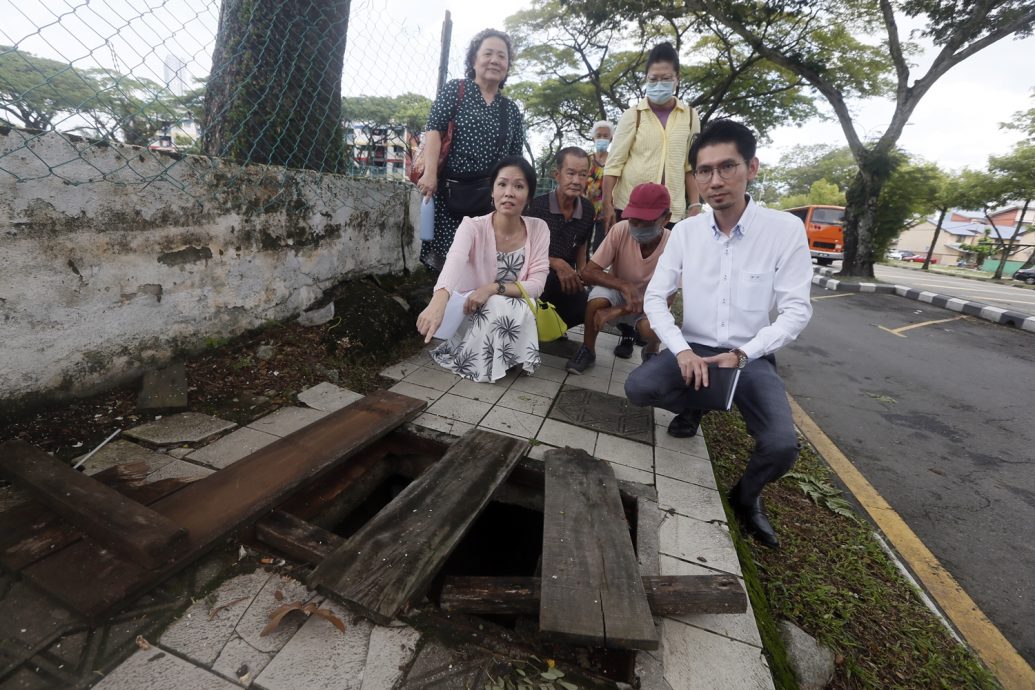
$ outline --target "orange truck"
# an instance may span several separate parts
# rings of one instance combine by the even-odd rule
[[[842,206],[810,205],[785,210],[802,219],[807,233],[811,255],[819,265],[826,266],[831,264],[835,260],[843,260],[843,249],[844,245],[843,232],[845,210]]]

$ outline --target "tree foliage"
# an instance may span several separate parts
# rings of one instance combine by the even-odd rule
[[[412,132],[419,133],[427,123],[433,100],[418,94],[407,93],[392,97],[360,95],[342,98],[342,120],[354,124],[379,125],[401,125],[406,127]]]
[[[812,183],[807,193],[803,194],[794,194],[780,198],[774,205],[778,208],[791,208],[808,205],[828,205],[843,206],[845,202],[844,191],[835,183],[821,178]]]
[[[513,14],[505,22],[515,42],[516,59],[507,93],[521,103],[528,129],[546,136],[550,153],[565,144],[588,141],[593,121],[607,119],[615,122],[620,114],[643,95],[646,53],[649,47],[663,40],[671,41],[681,56],[680,97],[698,109],[703,121],[720,116],[738,117],[751,125],[763,136],[776,125],[806,120],[816,114],[812,98],[803,94],[803,80],[748,48],[730,30],[705,15],[688,14],[679,6],[653,5],[602,12],[595,4],[540,0],[531,8]]]
[[[1018,130],[1026,137],[1028,141],[1035,142],[1035,106],[1025,111],[1019,111],[1014,113],[1011,120],[1000,125],[1004,129]],[[1035,88],[1032,92],[1033,99],[1035,97]]]
[[[34,129],[53,129],[57,122],[80,110],[98,92],[98,85],[90,74],[69,64],[35,56],[31,53],[7,46],[0,46],[0,115],[11,124]]]
[[[895,146],[918,103],[936,81],[957,63],[1009,35],[1028,36],[1035,22],[1035,6],[1028,0],[978,0],[966,3],[949,0],[908,0],[897,5],[890,0],[770,0],[765,3],[742,3],[731,0],[688,0],[688,7],[707,12],[740,36],[752,50],[798,75],[826,99],[840,123],[859,170],[847,194],[846,245],[842,274],[872,277],[876,251],[878,199],[896,167]],[[849,106],[851,99],[886,92],[895,98],[895,111],[885,131],[870,143],[862,140]],[[916,35],[931,41],[935,47],[934,58],[926,72],[915,78],[908,58],[917,48],[901,38],[897,21],[903,17],[922,24]],[[844,42],[830,42],[835,35]]]

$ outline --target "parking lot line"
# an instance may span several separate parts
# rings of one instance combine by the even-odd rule
[[[962,636],[997,677],[1006,690],[1035,689],[1035,671],[990,620],[898,514],[792,397],[788,396],[795,424],[860,503]]]
[[[945,319],[934,320],[913,324],[893,329],[878,325],[880,329],[903,338],[907,337],[902,332],[926,326],[955,321],[968,319],[968,316],[964,315]]]

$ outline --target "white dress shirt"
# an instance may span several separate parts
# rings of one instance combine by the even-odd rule
[[[813,274],[811,258],[802,221],[790,213],[762,208],[749,198],[747,207],[728,237],[718,230],[711,213],[690,217],[676,224],[647,289],[644,301],[644,310],[654,331],[669,350],[676,354],[689,348],[690,342],[718,348],[739,348],[752,360],[773,352],[796,338],[811,318],[810,287]],[[681,328],[676,325],[666,299],[682,287],[683,315]],[[775,321],[769,318],[774,306],[779,313]]]

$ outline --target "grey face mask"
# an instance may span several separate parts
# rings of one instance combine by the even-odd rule
[[[641,244],[646,244],[658,238],[662,231],[662,226],[660,223],[656,225],[646,227],[638,228],[630,224],[629,229],[631,235],[635,241]]]

